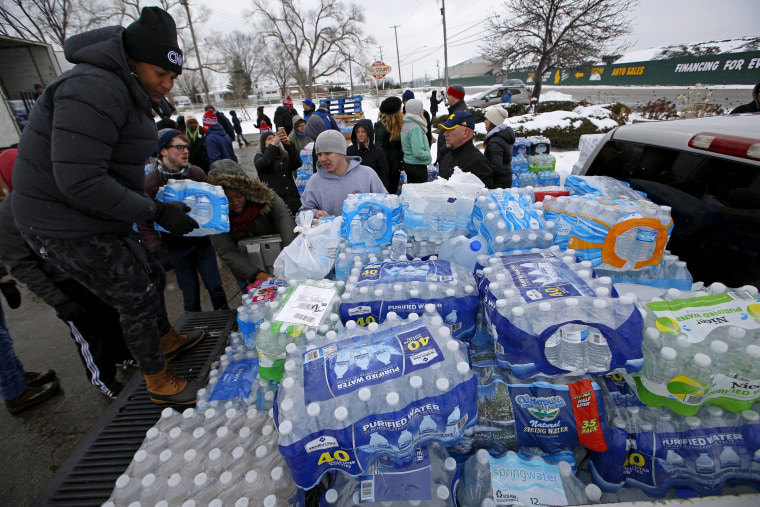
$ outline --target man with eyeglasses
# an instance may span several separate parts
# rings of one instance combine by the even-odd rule
[[[182,292],[185,311],[194,312],[201,311],[199,275],[209,294],[214,310],[228,309],[227,300],[218,269],[216,253],[207,236],[191,237],[156,231],[152,222],[138,225],[138,229],[145,244],[159,261],[166,271],[173,269],[179,286]],[[207,176],[201,168],[189,163],[190,138],[176,129],[165,129],[160,131],[156,148],[157,156],[154,169],[146,175],[145,191],[149,197],[154,198],[161,187],[167,184],[169,179],[181,180],[187,179],[199,182],[207,182]]]
[[[13,175],[11,203],[15,222],[24,239],[41,258],[57,266],[119,312],[125,342],[137,362],[151,399],[157,403],[194,404],[200,384],[175,375],[168,361],[204,338],[203,329],[178,335],[169,323],[163,298],[165,272],[132,228],[133,224],[155,221],[174,234],[186,234],[199,226],[186,212],[190,209],[181,202],[163,204],[145,196],[144,163],[156,148],[157,132],[153,116],[182,70],[183,56],[178,44],[175,20],[159,7],[144,7],[139,18],[126,28],[119,26],[104,27],[69,37],[64,43],[65,57],[76,66],[49,84],[36,104],[20,140]]]

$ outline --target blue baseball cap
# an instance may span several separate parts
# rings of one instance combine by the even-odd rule
[[[450,115],[445,122],[439,125],[439,127],[448,130],[450,130],[460,126],[464,126],[471,129],[474,129],[475,123],[472,114],[467,111],[457,111]]]

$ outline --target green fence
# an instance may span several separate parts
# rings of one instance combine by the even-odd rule
[[[751,52],[731,53],[638,62],[593,66],[571,70],[553,69],[545,73],[542,80],[543,84],[562,86],[623,85],[684,85],[691,86],[697,83],[708,85],[727,84],[754,84],[760,81],[760,50]],[[535,74],[532,70],[522,72],[509,72],[509,78],[521,79],[528,85],[535,83]]]

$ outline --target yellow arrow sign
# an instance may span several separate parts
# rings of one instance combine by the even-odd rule
[[[576,78],[577,79],[578,79],[584,76],[584,73],[580,72],[576,72],[575,76]]]

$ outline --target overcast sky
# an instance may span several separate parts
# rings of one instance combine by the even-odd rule
[[[633,15],[633,31],[626,41],[631,44],[630,51],[665,45],[760,35],[760,0],[641,0]],[[373,61],[381,59],[393,67],[392,77],[398,81],[396,47],[392,25],[399,25],[397,29],[402,77],[404,81],[426,75],[431,78],[437,77],[437,62],[442,76],[444,66],[443,33],[440,11],[441,0],[371,0],[358,2],[365,10],[365,36],[372,36],[377,43],[366,48],[366,56]],[[503,4],[503,0],[447,0],[446,5],[446,18],[448,41],[448,60],[450,66],[477,55],[483,42],[485,20]],[[203,29],[216,31],[251,30],[252,22],[242,14],[252,6],[248,0],[190,0],[190,5],[202,3],[212,11],[212,17]],[[316,4],[315,0],[300,0],[303,6]]]

